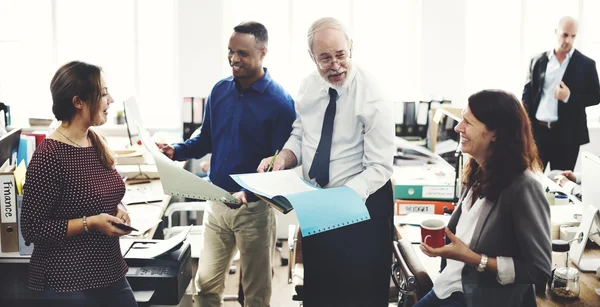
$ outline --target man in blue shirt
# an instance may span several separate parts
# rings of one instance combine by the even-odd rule
[[[209,177],[212,183],[232,193],[239,201],[239,205],[233,205],[209,201],[205,212],[203,242],[196,279],[196,286],[199,291],[200,306],[221,306],[225,277],[236,245],[241,255],[242,284],[245,296],[245,306],[269,306],[271,293],[271,260],[276,237],[274,214],[267,204],[248,191],[241,188],[229,175],[243,173],[253,173],[263,157],[271,155],[283,147],[290,134],[295,117],[294,103],[289,94],[272,79],[267,69],[261,65],[267,52],[268,36],[266,28],[258,22],[245,22],[235,27],[229,42],[228,60],[234,75],[218,82],[214,87],[208,99],[200,134],[182,143],[174,145],[159,145],[163,153],[172,159],[180,161],[195,158],[200,158],[208,153],[212,153]]]

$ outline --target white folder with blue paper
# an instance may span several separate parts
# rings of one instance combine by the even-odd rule
[[[282,170],[284,171],[230,175],[238,184],[259,196],[276,209],[285,213],[295,209],[303,236],[309,236],[364,221],[369,220],[370,216],[364,202],[354,190],[346,186],[322,189],[312,185],[300,178],[294,170]]]

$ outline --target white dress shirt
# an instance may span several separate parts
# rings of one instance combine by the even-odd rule
[[[338,94],[330,157],[329,182],[326,187],[335,187],[345,185],[353,189],[364,200],[381,187],[390,179],[393,172],[393,160],[395,149],[394,140],[395,134],[392,102],[383,98],[383,94],[377,90],[378,86],[373,77],[353,63],[353,67],[348,76],[348,80],[344,88],[336,88]],[[303,80],[295,104],[297,115],[291,135],[283,148],[293,151],[298,160],[298,164],[302,164],[302,170],[304,179],[316,185],[316,181],[308,176],[320,139],[325,112],[330,98],[328,92],[330,85],[315,71]]]
[[[561,82],[575,48],[571,48],[571,49],[561,64],[556,57],[552,49],[548,54],[548,58],[549,60],[546,68],[542,93],[540,101],[536,114],[536,118],[541,121],[550,122],[554,122],[558,120],[558,100],[554,95],[554,90]],[[567,103],[570,97],[568,97],[562,102]]]
[[[435,281],[433,289],[436,296],[441,299],[447,298],[454,292],[463,292],[462,279],[462,273],[465,263],[460,261],[448,259],[447,265]],[[462,212],[456,227],[455,235],[468,246],[470,245],[479,217],[481,207],[486,198],[477,199],[473,205],[469,208],[468,204],[470,204],[472,199],[472,190],[469,190],[466,196],[461,203],[462,208]],[[496,257],[498,270],[497,281],[503,285],[509,284],[514,282],[515,276],[514,263],[512,257]]]

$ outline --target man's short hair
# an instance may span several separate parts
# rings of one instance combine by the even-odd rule
[[[335,29],[341,31],[345,36],[347,41],[350,40],[347,29],[345,27],[340,21],[332,17],[325,17],[319,19],[312,23],[312,24],[309,28],[307,35],[308,43],[309,50],[312,52],[314,36],[316,32],[325,29]]]
[[[243,22],[234,28],[234,31],[238,33],[250,34],[254,36],[257,42],[264,45],[266,47],[268,44],[268,32],[266,28],[263,24],[253,21],[249,21],[247,22]]]

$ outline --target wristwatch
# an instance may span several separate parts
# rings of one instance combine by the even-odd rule
[[[482,254],[480,263],[477,267],[477,271],[480,272],[484,272],[486,268],[488,259],[488,256],[484,254]]]

